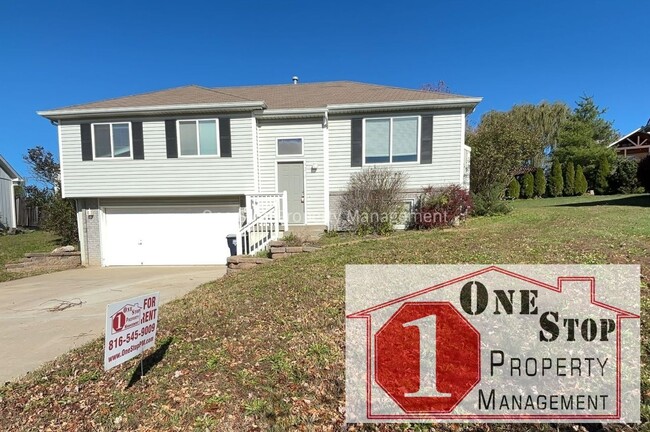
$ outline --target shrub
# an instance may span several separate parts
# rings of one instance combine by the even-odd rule
[[[574,191],[576,195],[581,195],[585,194],[588,188],[588,184],[581,165],[577,165],[576,169],[575,178],[575,184]]]
[[[650,192],[650,156],[647,156],[639,162],[637,170],[637,180],[639,181],[640,185],[644,187],[646,192]]]
[[[599,160],[594,181],[594,189],[596,193],[600,195],[609,193],[608,177],[611,175],[611,166],[608,159],[603,155]]]
[[[548,192],[551,197],[557,197],[562,195],[564,187],[564,183],[562,173],[562,168],[560,163],[557,160],[553,162],[549,178],[548,187]]]
[[[44,213],[43,228],[56,234],[61,237],[61,243],[67,245],[76,245],[79,241],[78,236],[76,210],[74,201],[70,199],[62,199],[59,192],[45,205]]]
[[[426,187],[416,203],[415,213],[411,225],[413,228],[422,229],[451,225],[454,221],[457,218],[466,216],[472,206],[472,200],[468,191],[457,185],[453,185],[441,188]]]
[[[354,174],[351,178],[340,202],[341,220],[345,228],[349,229],[359,234],[385,234],[392,231],[394,226],[400,219],[403,208],[402,198],[406,177],[402,172],[381,168],[369,168]]]
[[[574,165],[572,161],[568,161],[565,166],[564,181],[564,196],[571,196],[575,195],[575,172]]]
[[[544,172],[542,168],[537,168],[534,177],[534,195],[538,197],[544,197],[546,190],[546,178]]]
[[[513,177],[508,186],[508,197],[511,199],[515,199],[519,198],[521,190],[521,188],[519,183],[517,179]]]
[[[610,193],[628,194],[633,193],[637,190],[639,185],[637,179],[638,163],[634,160],[622,157],[618,157],[616,161],[614,172],[610,176],[608,180]]]
[[[485,191],[472,195],[473,203],[472,214],[478,216],[491,216],[495,215],[506,214],[513,210],[512,208],[507,202],[503,200],[504,187],[500,185],[496,185]]]
[[[526,173],[522,179],[522,183],[521,194],[523,198],[532,198],[534,194],[534,176],[530,173]]]

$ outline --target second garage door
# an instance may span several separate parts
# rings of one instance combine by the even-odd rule
[[[104,207],[104,219],[102,229],[102,260],[104,266],[129,265],[200,265],[225,264],[230,253],[227,245],[226,236],[237,232],[239,221],[239,213],[229,206],[181,206],[177,207]]]

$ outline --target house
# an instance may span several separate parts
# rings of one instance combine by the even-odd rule
[[[613,147],[616,151],[618,155],[634,159],[638,161],[650,155],[650,119],[647,125],[633,131],[614,142],[607,147]]]
[[[23,181],[21,177],[0,154],[0,228],[16,228],[15,188],[19,184]]]
[[[296,78],[293,84],[242,87],[208,88],[194,85],[39,112],[58,127],[63,196],[76,200],[82,256],[85,265],[188,265],[225,263],[229,251],[225,236],[235,234],[239,253],[256,253],[283,230],[299,227],[334,229],[337,225],[337,203],[351,175],[369,166],[386,166],[408,173],[409,201],[425,185],[469,184],[470,148],[465,145],[465,117],[475,109],[481,98],[344,81],[298,84]]]

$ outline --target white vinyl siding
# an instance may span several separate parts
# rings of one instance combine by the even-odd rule
[[[0,225],[11,227],[15,227],[13,213],[13,188],[14,188],[11,177],[0,167]]]
[[[287,120],[281,121],[261,120],[258,125],[259,155],[259,193],[275,193],[277,189],[277,161],[304,161],[305,193],[305,223],[315,225],[326,224],[324,188],[324,175],[323,130],[321,118],[311,120]],[[277,155],[277,140],[288,137],[301,137],[303,144],[303,155]]]
[[[410,191],[419,191],[422,187],[430,185],[439,186],[460,183],[461,161],[461,154],[464,142],[463,129],[465,119],[462,110],[442,110],[417,113],[418,116],[433,115],[433,137],[432,164],[421,164],[417,162],[406,162],[381,164],[392,169],[404,172],[407,176],[406,188]],[[351,175],[362,170],[362,167],[351,167],[351,116],[329,116],[329,178],[330,192],[335,193],[344,191]],[[418,138],[418,152],[421,138]],[[415,113],[404,117],[413,117]]]
[[[224,158],[167,158],[164,119],[158,120],[143,119],[144,160],[115,159],[108,163],[100,161],[81,161],[81,137],[79,124],[63,121],[60,126],[61,152],[63,171],[63,195],[70,198],[93,197],[177,196],[226,195],[241,195],[255,192],[252,117],[231,117],[231,135],[232,157]]]

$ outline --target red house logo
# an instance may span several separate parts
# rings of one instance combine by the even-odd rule
[[[137,304],[127,304],[111,316],[111,333],[114,334],[131,328],[139,324],[142,316],[142,308]]]

